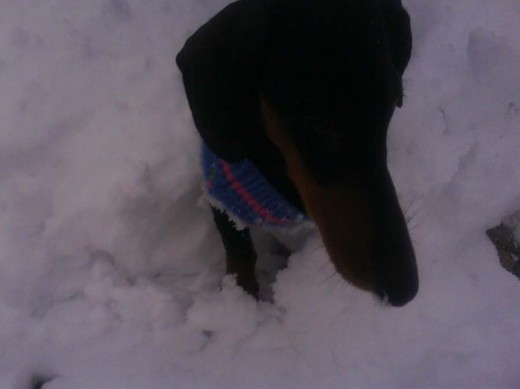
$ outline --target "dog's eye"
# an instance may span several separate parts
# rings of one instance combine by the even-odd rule
[[[324,118],[317,116],[308,116],[304,117],[302,123],[305,134],[311,138],[316,140],[320,142],[330,143],[334,144],[340,141],[339,134],[336,128],[329,119]]]
[[[302,129],[303,127],[302,135],[306,138],[306,142],[311,144],[316,148],[325,149],[331,152],[340,151],[342,142],[340,140],[340,135],[329,119],[317,116],[307,116],[302,119]]]
[[[322,135],[326,132],[329,127],[329,125],[327,121],[321,118],[314,116],[307,116],[302,119],[303,128],[307,131],[317,135]]]

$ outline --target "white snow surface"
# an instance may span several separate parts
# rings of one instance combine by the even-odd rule
[[[28,389],[32,380],[42,379],[44,389],[143,388],[520,388],[520,286],[518,280],[500,267],[496,252],[484,232],[520,208],[520,2],[516,0],[433,1],[405,0],[412,19],[414,38],[413,58],[405,75],[406,102],[392,120],[388,143],[390,168],[404,209],[409,217],[420,270],[420,292],[413,302],[402,308],[387,307],[335,276],[317,233],[312,233],[289,259],[288,268],[277,272],[272,302],[256,302],[224,275],[224,252],[208,208],[201,200],[201,178],[198,155],[199,141],[174,59],[185,39],[227,2],[223,0],[1,0],[0,11],[0,389]],[[272,261],[273,254],[260,253],[266,262]]]

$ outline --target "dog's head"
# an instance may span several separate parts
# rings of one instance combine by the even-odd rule
[[[272,148],[283,157],[287,174],[298,190],[308,213],[316,221],[331,259],[339,273],[347,280],[388,300],[393,305],[403,305],[415,296],[418,286],[416,262],[408,231],[386,163],[386,133],[394,108],[402,104],[402,75],[410,57],[411,41],[409,19],[399,0],[241,0],[230,5],[201,28],[189,39],[177,58],[196,125],[206,143],[223,159],[237,161],[248,157],[260,147]]]

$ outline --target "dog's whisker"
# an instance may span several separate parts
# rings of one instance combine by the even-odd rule
[[[326,247],[323,245],[324,244],[320,245],[317,247],[313,248],[310,252],[312,254],[318,251],[318,250],[322,250]]]
[[[422,210],[421,208],[417,208],[412,214],[408,216],[405,216],[405,219],[408,226],[416,217]]]
[[[410,223],[407,223],[410,232],[411,231],[415,230],[418,228],[428,219],[429,214],[426,213],[420,220],[415,220],[415,222],[412,226]],[[416,213],[418,213],[417,211]]]
[[[333,270],[328,278],[328,281],[334,280],[334,279],[337,275],[338,274],[336,270],[334,268]]]
[[[332,284],[331,292],[336,292],[336,291],[338,287],[341,283],[341,279],[339,277],[334,280],[331,281],[334,281],[330,283]]]
[[[319,283],[321,284],[325,284],[329,278],[330,278],[331,274],[327,272],[324,277],[322,277]]]
[[[325,261],[318,267],[317,272],[321,272],[326,269],[329,264],[329,263]]]
[[[404,213],[406,216],[413,205],[414,207],[415,202],[417,198],[417,197],[416,193],[413,198],[405,208],[403,213]]]

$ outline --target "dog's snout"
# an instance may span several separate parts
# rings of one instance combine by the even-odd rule
[[[390,290],[386,292],[387,299],[390,304],[395,307],[400,307],[405,305],[412,300],[413,300],[417,293],[418,289],[418,283],[411,283],[413,284],[403,286],[396,289]]]
[[[376,295],[384,301],[395,307],[402,307],[414,299],[418,291],[419,284],[418,283],[418,277],[414,274],[410,274],[405,277],[400,277],[401,279],[397,282],[382,284],[378,285],[375,290]],[[415,261],[415,258],[409,259],[406,261]]]
[[[350,179],[338,180],[332,184],[322,184],[315,170],[308,169],[310,159],[304,160],[303,155],[293,142],[276,114],[265,101],[261,100],[261,106],[267,135],[284,156],[288,175],[298,190],[309,216],[315,221],[322,237],[329,256],[339,274],[346,280],[358,287],[375,293],[393,306],[402,306],[413,299],[418,290],[418,280],[415,256],[404,217],[400,208],[394,186],[387,168],[377,157],[372,158],[377,162],[371,164],[362,159],[363,166],[371,166],[374,170],[368,169],[363,176],[359,174]],[[310,128],[322,130],[322,122],[309,118],[304,123]],[[323,138],[327,138],[327,134],[323,133]]]
[[[381,184],[373,187],[379,190],[360,187],[356,189],[339,186],[324,187],[314,182],[308,173],[301,169],[301,164],[296,157],[292,162],[298,166],[290,166],[290,172],[296,172],[293,177],[309,213],[316,223],[319,229],[330,257],[339,274],[348,281],[362,289],[373,291],[393,306],[403,306],[414,298],[418,290],[418,276],[415,255],[404,218],[389,174],[385,174]]]
[[[379,214],[383,215],[380,225],[379,242],[375,256],[376,293],[380,294],[393,306],[403,306],[414,298],[417,294],[419,285],[416,258],[405,219],[399,205],[396,192],[389,175],[384,180],[386,189],[379,192],[382,196],[377,198]]]

